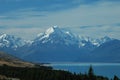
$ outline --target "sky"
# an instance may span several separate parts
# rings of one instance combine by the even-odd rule
[[[21,37],[25,39],[34,39],[38,33],[44,32],[48,28],[56,25],[62,28],[70,30],[74,33],[83,36],[88,36],[94,38],[99,38],[105,36],[109,36],[113,38],[120,39],[120,33],[119,35],[120,29],[120,0],[0,0],[0,34],[6,33],[9,34]]]

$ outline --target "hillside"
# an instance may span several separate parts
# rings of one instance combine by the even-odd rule
[[[1,66],[4,65],[12,66],[17,67],[33,67],[34,65],[34,64],[27,62],[25,62],[15,57],[13,57],[13,56],[3,52],[0,52],[0,64]]]

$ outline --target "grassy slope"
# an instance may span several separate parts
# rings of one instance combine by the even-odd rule
[[[34,64],[27,62],[21,60],[6,53],[2,52],[0,52],[0,65],[5,65],[17,67],[33,67],[34,65]]]

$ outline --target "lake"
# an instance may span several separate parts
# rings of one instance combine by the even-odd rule
[[[66,70],[67,71],[79,73],[87,73],[90,66],[91,65],[92,65],[94,72],[96,75],[107,76],[105,77],[113,78],[115,74],[116,75],[120,78],[120,63],[50,63],[52,64],[48,64],[47,66],[51,66],[55,69]]]

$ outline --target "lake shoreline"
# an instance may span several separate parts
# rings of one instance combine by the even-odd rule
[[[95,74],[103,76],[106,76],[110,78],[114,77],[114,75],[118,75],[116,76],[120,77],[120,71],[119,73],[120,69],[120,63],[75,63],[71,62],[67,63],[63,62],[64,63],[60,62],[58,63],[54,62],[54,63],[45,64],[45,66],[50,66],[57,70],[62,70],[69,71],[73,73],[81,73],[85,74],[90,66],[92,66],[94,70]]]

